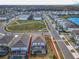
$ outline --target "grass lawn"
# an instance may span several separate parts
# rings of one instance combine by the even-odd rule
[[[8,59],[8,56],[4,56],[6,57],[0,57],[0,59]]]
[[[52,44],[51,39],[49,36],[45,36],[45,38],[47,45],[48,55],[49,59],[57,59],[56,54],[56,53],[53,48]]]
[[[51,44],[52,43],[51,38],[48,36],[46,37],[47,45],[48,45],[48,47],[50,47],[50,48],[48,48],[48,51],[49,52],[48,55],[50,55],[51,57],[50,59],[57,59],[55,50],[53,48],[51,45],[53,44]],[[64,59],[62,52],[61,51],[57,44],[56,41],[54,42],[56,46],[58,52],[61,59]],[[51,47],[50,46],[51,46]]]
[[[68,45],[70,44],[66,41],[64,41],[66,45]]]
[[[38,21],[34,20],[19,20],[15,22],[14,22],[6,27],[6,29],[5,27],[6,31],[13,32],[27,32],[30,31],[28,32],[35,31],[41,31],[46,28],[46,27],[43,21],[39,20],[41,21],[36,20]]]
[[[75,52],[72,48],[71,52],[75,53]]]
[[[79,54],[79,48],[76,48],[76,49]]]
[[[11,51],[10,53],[3,57],[0,57],[0,59],[9,59],[10,54],[11,56]]]

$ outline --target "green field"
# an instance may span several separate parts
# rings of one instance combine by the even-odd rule
[[[38,20],[40,21],[36,20],[20,20],[16,21],[11,23],[13,24],[9,24],[6,28],[5,27],[6,31],[13,32],[28,32],[41,31],[47,31],[45,29],[46,27],[43,21],[44,20]]]

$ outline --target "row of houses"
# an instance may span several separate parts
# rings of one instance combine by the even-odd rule
[[[11,19],[17,16],[19,20],[29,20],[27,19],[32,20],[43,20],[44,16],[43,18],[42,12],[30,12],[26,11],[28,12],[14,12],[6,14],[8,13],[5,14],[7,15],[0,15],[0,21],[7,21],[7,22]]]
[[[59,32],[64,31],[65,32],[69,32],[71,35],[75,40],[76,45],[79,46],[79,25],[77,25],[71,22],[66,19],[64,19],[57,17],[52,16],[52,13],[50,16],[55,22],[55,27]]]
[[[28,14],[22,14],[17,17],[21,20],[43,20],[44,16],[43,18],[42,12],[31,12]]]
[[[62,31],[71,32],[72,37],[76,40],[77,45],[79,45],[79,26],[66,20],[57,20],[57,24],[59,31]]]
[[[12,13],[8,13],[1,15],[0,16],[0,21],[8,21],[13,18],[17,16],[18,14],[15,12],[10,12]]]
[[[61,29],[62,28],[62,29],[66,31],[79,30],[79,26],[65,19],[57,18],[56,18],[55,22],[56,20],[56,25],[57,27]],[[61,28],[60,28],[60,27],[61,27]]]
[[[21,15],[19,15],[18,18],[20,20],[28,20],[28,18],[32,15],[28,14],[23,15],[25,14],[23,14]]]
[[[8,21],[13,18],[17,16],[21,19],[26,19],[26,21],[29,16],[30,16],[31,12],[25,11],[27,12],[22,12],[12,11],[10,12],[6,12],[6,13],[2,15],[1,13],[0,16],[0,21]]]
[[[79,14],[79,11],[68,11],[62,10],[64,11],[52,11],[51,13],[59,15],[62,15],[67,14],[65,15],[72,14]]]
[[[6,56],[4,55],[8,54],[8,52],[12,53],[8,56],[9,58],[10,59],[16,59],[20,58],[20,57],[25,59],[26,58],[27,59],[28,58],[28,54],[29,50],[28,51],[30,45],[31,47],[31,51],[30,49],[32,55],[33,54],[37,55],[42,54],[46,54],[46,44],[45,40],[42,36],[38,36],[34,35],[37,37],[33,37],[31,42],[31,46],[30,43],[30,34],[25,34],[27,33],[20,35],[6,35],[1,38],[0,39],[0,56]],[[6,48],[6,49],[5,50],[5,48]]]

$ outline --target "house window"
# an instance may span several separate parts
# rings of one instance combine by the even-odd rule
[[[37,45],[37,43],[33,43],[33,47],[35,45]]]
[[[43,46],[46,44],[42,43],[40,44]]]

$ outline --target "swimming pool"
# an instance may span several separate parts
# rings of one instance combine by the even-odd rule
[[[79,18],[74,18],[76,17],[72,18],[68,18],[67,20],[68,20],[78,25],[79,25]]]

